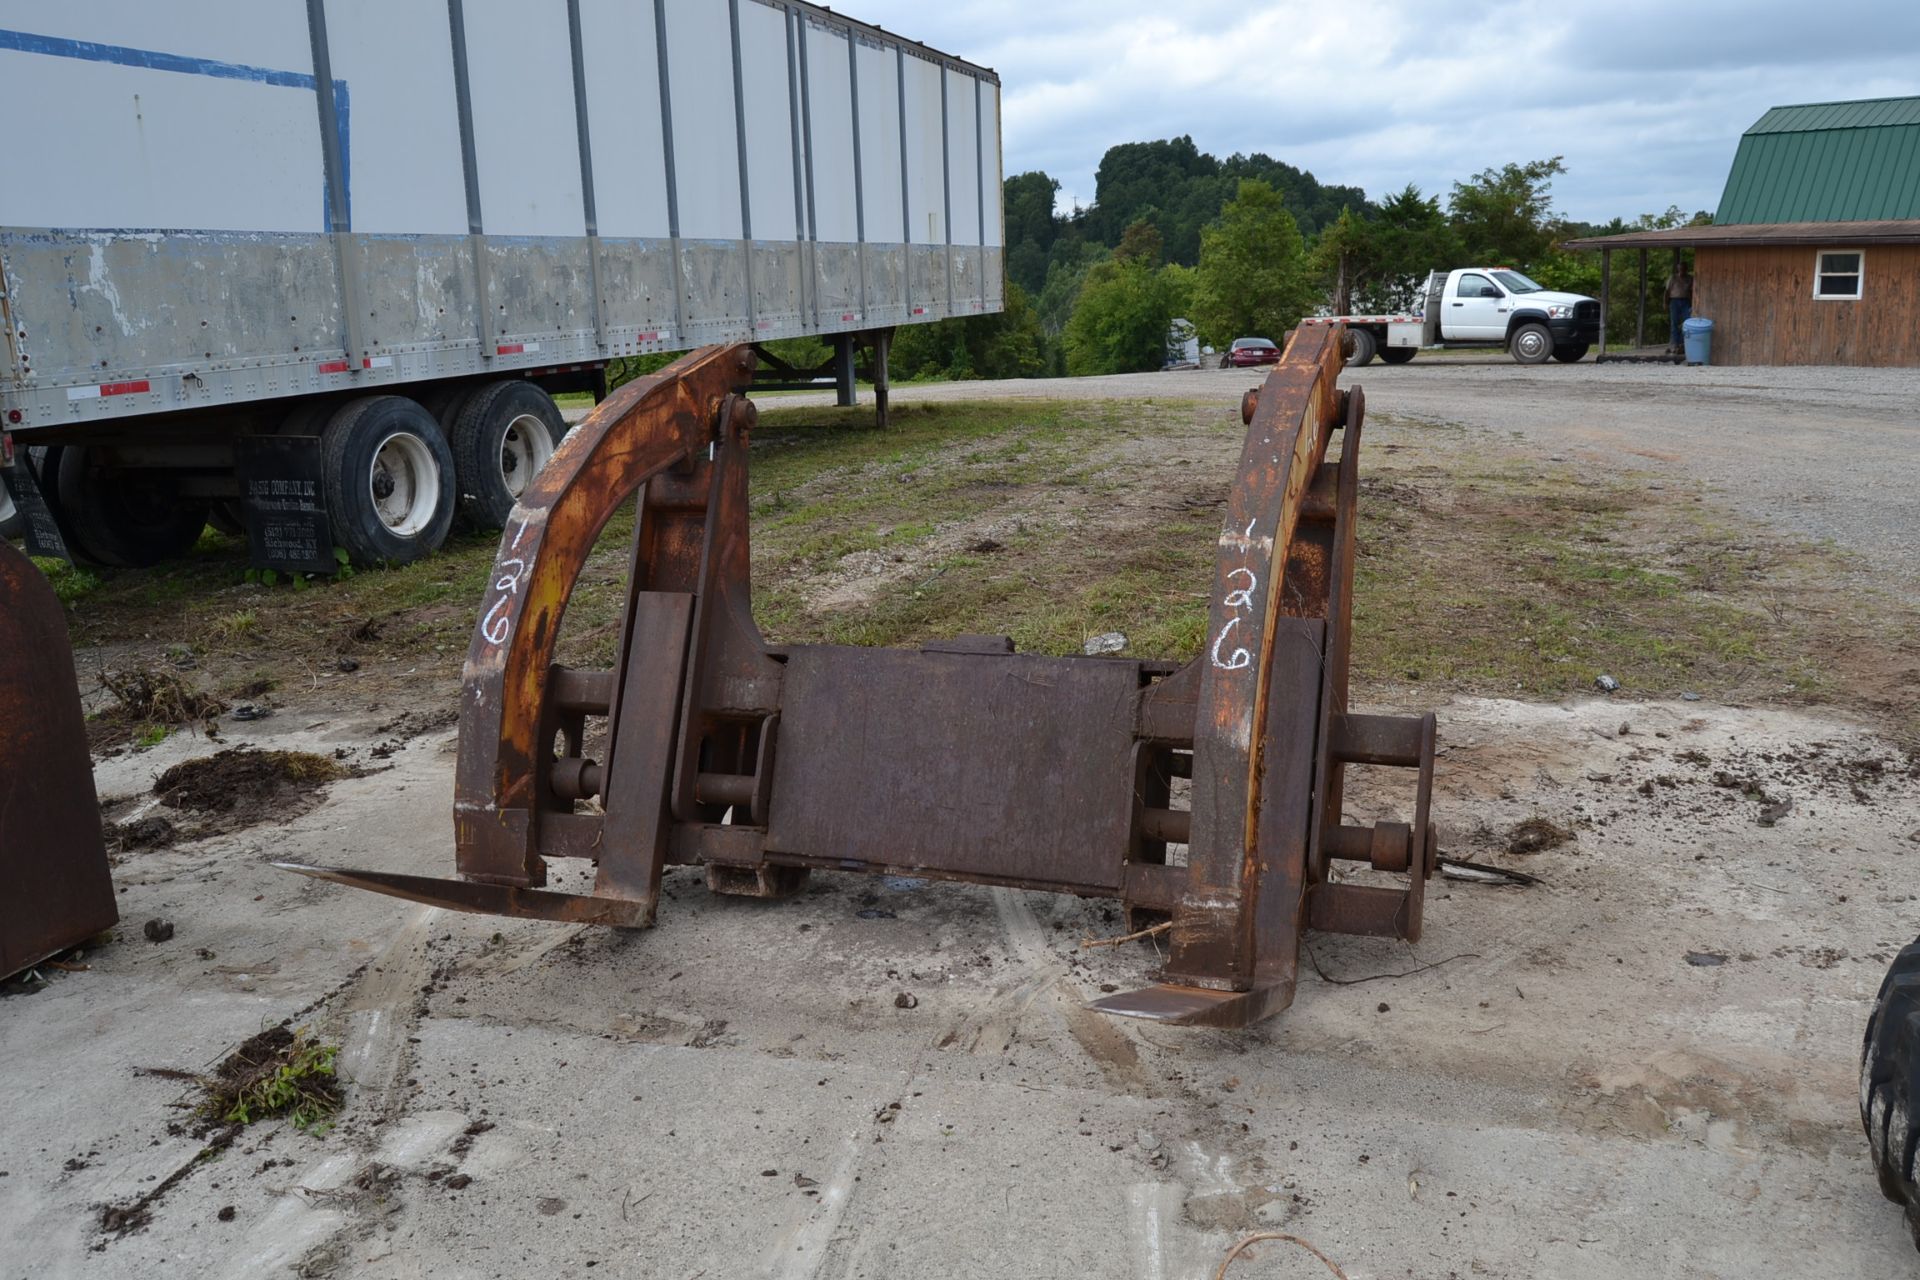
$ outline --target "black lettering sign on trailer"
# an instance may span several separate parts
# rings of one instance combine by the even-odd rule
[[[331,573],[337,569],[324,497],[322,452],[317,437],[279,436],[241,436],[237,443],[237,459],[252,562],[257,567],[293,571]]]
[[[30,555],[70,560],[66,539],[60,526],[42,493],[37,477],[28,462],[26,453],[23,449],[16,457],[14,463],[5,470],[6,482],[16,505],[26,520],[24,540]]]

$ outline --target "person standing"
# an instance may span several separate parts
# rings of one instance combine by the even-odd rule
[[[1683,254],[1676,250],[1673,268],[1668,280],[1666,290],[1670,315],[1670,354],[1684,354],[1683,324],[1690,317],[1693,291],[1693,277],[1686,265]]]

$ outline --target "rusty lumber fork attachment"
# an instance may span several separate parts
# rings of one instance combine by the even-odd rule
[[[1265,382],[1241,406],[1248,432],[1218,542],[1207,634],[1191,662],[1021,655],[1006,636],[963,636],[910,650],[765,643],[750,612],[746,466],[754,407],[735,392],[752,374],[750,348],[707,348],[617,392],[568,437],[523,497],[505,532],[465,668],[455,812],[457,880],[303,867],[294,870],[454,909],[623,927],[652,924],[665,865],[700,865],[712,892],[774,898],[797,892],[812,869],[937,878],[1121,900],[1133,925],[1164,923],[1172,947],[1158,984],[1097,1001],[1107,1012],[1179,1023],[1241,1026],[1288,1006],[1306,929],[1418,938],[1425,881],[1438,863],[1430,817],[1435,720],[1351,714],[1347,697],[1362,393],[1337,391],[1341,333],[1332,327],[1303,327]],[[619,504],[638,493],[629,580],[613,669],[587,672],[555,664],[555,640],[588,553]],[[1358,765],[1415,769],[1413,821],[1351,824],[1342,817],[1346,771]],[[546,890],[549,860],[589,859],[595,870],[590,894]]]

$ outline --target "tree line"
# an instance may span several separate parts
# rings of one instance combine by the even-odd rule
[[[1600,224],[1569,222],[1552,209],[1551,181],[1566,172],[1562,157],[1501,165],[1452,183],[1445,202],[1411,184],[1375,202],[1357,188],[1320,184],[1312,174],[1259,154],[1217,160],[1185,137],[1111,147],[1098,166],[1094,205],[1062,212],[1054,208],[1060,183],[1042,171],[1017,174],[1004,182],[1006,305],[1004,312],[899,329],[891,365],[899,379],[1080,375],[1158,369],[1164,362],[1167,330],[1175,316],[1192,320],[1203,342],[1221,349],[1242,335],[1279,339],[1306,314],[1411,311],[1428,271],[1475,264],[1517,267],[1548,287],[1599,296],[1600,256],[1558,248],[1567,238],[1711,221],[1705,212],[1687,215],[1678,209]],[[1638,267],[1623,253],[1613,265],[1609,341],[1631,338]],[[1648,341],[1665,339],[1664,282],[1673,254],[1651,254],[1647,285]]]

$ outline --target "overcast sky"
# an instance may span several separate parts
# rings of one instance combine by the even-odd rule
[[[1061,203],[1093,201],[1098,159],[1114,143],[1188,135],[1214,155],[1260,151],[1310,171],[1323,182],[1359,185],[1376,198],[1410,183],[1444,198],[1453,181],[1492,166],[1562,154],[1569,172],[1554,184],[1555,208],[1566,217],[1595,221],[1666,209],[1714,209],[1741,133],[1771,105],[1920,94],[1920,0],[1672,0],[1561,4],[1377,0],[840,0],[837,9],[997,70],[1004,84],[1006,173],[1042,168],[1062,182]]]

